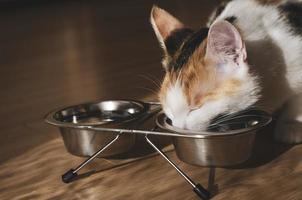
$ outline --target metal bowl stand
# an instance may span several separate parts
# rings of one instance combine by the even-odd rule
[[[114,132],[117,134],[115,138],[110,141],[74,169],[71,169],[62,175],[62,180],[64,183],[68,183],[74,180],[78,176],[78,172],[85,166],[97,157],[101,153],[106,149],[110,147],[114,142],[118,140],[120,135],[126,133],[143,134],[145,139],[149,145],[161,155],[187,182],[192,186],[193,190],[197,195],[200,199],[205,200],[210,199],[211,196],[210,191],[211,188],[214,184],[215,168],[210,168],[208,183],[208,189],[205,189],[200,183],[196,183],[177,166],[173,161],[169,159],[167,155],[162,151],[152,142],[148,136],[149,135],[173,136],[176,137],[183,137],[178,134],[174,133],[168,133],[160,132],[156,131],[157,127],[156,125],[151,131],[140,130],[120,129],[116,129],[97,127],[86,127],[86,129],[101,131]]]

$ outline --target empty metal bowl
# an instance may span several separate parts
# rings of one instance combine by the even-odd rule
[[[200,132],[185,130],[172,126],[171,120],[162,113],[158,114],[156,123],[161,128],[168,131],[173,132],[178,134],[177,138],[172,136],[177,156],[183,161],[189,164],[201,166],[220,167],[232,166],[244,162],[249,158],[251,154],[254,142],[256,131],[271,122],[271,116],[264,111],[256,110],[248,110],[231,116],[230,116],[228,120],[221,120],[217,119],[211,123],[216,125],[207,131]]]
[[[105,101],[76,105],[54,110],[46,116],[45,121],[48,123],[59,127],[66,148],[71,154],[79,156],[90,156],[103,146],[116,137],[117,133],[92,130],[87,129],[87,127],[99,127],[97,126],[112,128],[127,128],[135,125],[137,121],[149,112],[150,108],[150,104],[137,101],[127,100],[111,100],[109,101]],[[126,152],[135,144],[135,134],[121,134],[118,140],[101,154],[102,157],[110,156]]]

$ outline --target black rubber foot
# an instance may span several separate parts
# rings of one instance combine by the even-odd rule
[[[62,175],[62,181],[65,183],[70,183],[77,175],[77,173],[72,172],[75,170],[71,169],[70,170],[66,172],[66,173]]]
[[[204,188],[199,184],[196,184],[193,190],[202,200],[206,200],[210,199],[210,192]]]

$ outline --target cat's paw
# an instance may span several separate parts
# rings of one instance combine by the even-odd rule
[[[302,143],[302,124],[301,122],[293,121],[279,121],[279,122],[276,127],[274,137],[276,140],[284,143],[293,144]]]

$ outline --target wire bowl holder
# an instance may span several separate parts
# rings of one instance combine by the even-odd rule
[[[80,170],[94,159],[99,156],[103,157],[117,154],[128,151],[135,142],[135,135],[139,134],[143,135],[148,144],[162,156],[192,187],[194,192],[202,199],[209,199],[211,196],[209,189],[213,183],[215,171],[215,167],[222,167],[235,165],[246,161],[250,156],[252,149],[256,132],[258,130],[271,122],[271,116],[263,111],[255,109],[249,109],[229,115],[228,120],[224,120],[220,117],[213,120],[212,124],[216,124],[210,130],[202,132],[197,132],[179,129],[173,126],[171,121],[161,110],[160,104],[156,102],[144,102],[132,100],[110,100],[83,104],[56,109],[45,116],[45,121],[50,124],[59,127],[66,147],[69,152],[75,155],[82,156],[88,156],[88,158],[74,169],[70,169],[66,173],[62,175],[62,182],[67,183],[72,181],[77,177]],[[149,135],[165,136],[172,137],[173,144],[177,155],[179,159],[189,164],[210,167],[209,180],[209,185],[208,190],[198,183],[196,183],[187,175],[159,148],[150,140]],[[155,127],[151,130],[143,130],[137,129],[137,126],[155,114],[157,114],[155,123]]]

